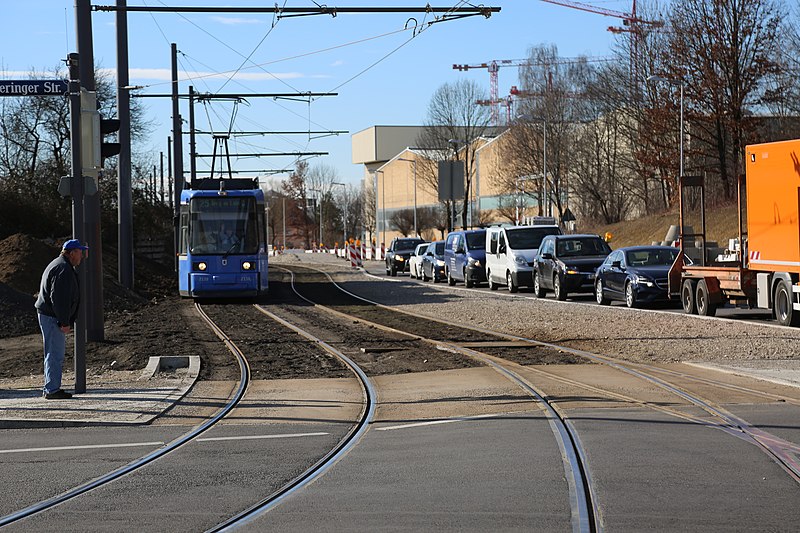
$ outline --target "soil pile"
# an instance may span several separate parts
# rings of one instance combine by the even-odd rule
[[[38,293],[41,275],[47,265],[59,255],[59,248],[24,234],[13,234],[0,242],[0,281],[21,292],[30,295]]]

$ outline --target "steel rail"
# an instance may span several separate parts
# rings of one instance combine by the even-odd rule
[[[718,406],[714,406],[711,402],[671,384],[652,375],[647,372],[658,372],[660,368],[640,363],[629,363],[647,371],[641,371],[622,364],[614,358],[590,352],[491,330],[475,326],[466,326],[437,317],[421,314],[417,315],[401,309],[395,309],[351,293],[333,282],[341,290],[354,297],[383,308],[412,316],[423,316],[428,319],[452,326],[465,328],[511,340],[527,342],[533,345],[556,349],[606,365],[654,384],[682,398],[723,421],[724,425],[715,426],[721,429],[726,426],[741,433],[741,437],[755,445],[771,458],[796,482],[800,484],[800,460],[786,450],[795,450],[798,445],[754,427],[744,420]]]
[[[357,422],[338,444],[318,461],[302,473],[268,496],[245,510],[207,530],[211,532],[228,531],[246,525],[268,512],[298,491],[304,488],[321,476],[356,445],[365,433],[374,418],[377,396],[374,386],[360,367],[343,353],[310,333],[272,313],[256,303],[255,306],[257,310],[307,339],[317,344],[330,354],[343,362],[357,377],[362,390],[363,406]]]
[[[599,511],[596,506],[588,470],[585,468],[586,456],[575,429],[558,408],[548,400],[546,395],[527,380],[501,362],[483,353],[448,342],[429,339],[345,313],[315,302],[299,293],[294,285],[294,272],[287,268],[282,268],[290,272],[292,288],[299,297],[311,304],[338,316],[357,321],[386,331],[410,336],[448,350],[462,354],[482,362],[507,378],[537,400],[537,404],[545,414],[561,453],[566,476],[570,490],[570,504],[572,516],[573,532],[589,532],[600,531]],[[340,290],[363,301],[388,309],[395,310],[353,294],[336,283],[327,272],[310,267],[303,267],[323,274]],[[407,312],[409,316],[421,317]]]
[[[194,304],[201,317],[225,344],[236,357],[240,367],[240,376],[239,385],[236,392],[226,405],[207,421],[199,425],[156,450],[123,466],[92,480],[51,498],[39,502],[14,513],[0,517],[0,528],[40,513],[118,479],[174,451],[183,445],[191,441],[213,426],[228,414],[240,401],[244,395],[250,380],[250,370],[246,359],[236,345],[211,320],[198,304]]]

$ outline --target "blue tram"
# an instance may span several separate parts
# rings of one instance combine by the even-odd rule
[[[179,291],[181,296],[197,298],[233,297],[255,297],[266,293],[268,288],[268,257],[264,194],[255,179],[209,179],[197,179],[193,188],[183,190],[181,194],[178,247],[178,259]]]

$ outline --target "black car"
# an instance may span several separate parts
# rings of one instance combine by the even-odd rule
[[[548,290],[553,291],[558,300],[566,300],[568,293],[594,293],[594,275],[596,270],[603,262],[611,251],[610,247],[599,235],[549,235],[543,239],[534,261],[534,291],[537,297],[544,297]]]
[[[431,243],[423,255],[422,264],[422,278],[424,282],[432,279],[434,283],[441,281],[445,279],[445,266],[444,257],[445,241],[442,240]]]
[[[387,275],[396,276],[398,271],[404,272],[409,270],[409,259],[417,245],[424,243],[425,241],[419,238],[394,238],[386,252],[385,265]]]
[[[633,246],[619,249],[611,253],[598,269],[595,275],[595,289],[596,301],[602,305],[607,305],[612,300],[622,300],[631,308],[647,303],[668,300],[668,273],[679,252],[678,248],[663,246]]]

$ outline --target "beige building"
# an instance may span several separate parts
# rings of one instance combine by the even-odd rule
[[[376,191],[375,199],[377,211],[377,240],[388,244],[392,238],[403,235],[392,221],[394,217],[405,215],[407,220],[416,210],[418,234],[429,240],[441,238],[441,232],[431,227],[430,217],[424,212],[434,210],[441,213],[442,205],[438,200],[436,177],[438,160],[446,158],[446,151],[425,150],[413,148],[424,126],[373,126],[352,135],[352,163],[364,165],[365,188]],[[519,196],[514,189],[520,181],[507,176],[508,172],[502,165],[503,143],[510,140],[509,129],[495,137],[479,139],[472,176],[467,226],[474,227],[483,224],[512,221],[509,217],[501,215],[498,209],[501,204],[515,206]],[[528,197],[527,208],[520,211],[520,217],[536,214],[537,208]],[[414,235],[413,225],[407,223],[409,237]],[[460,227],[460,216],[456,216],[456,226]]]

